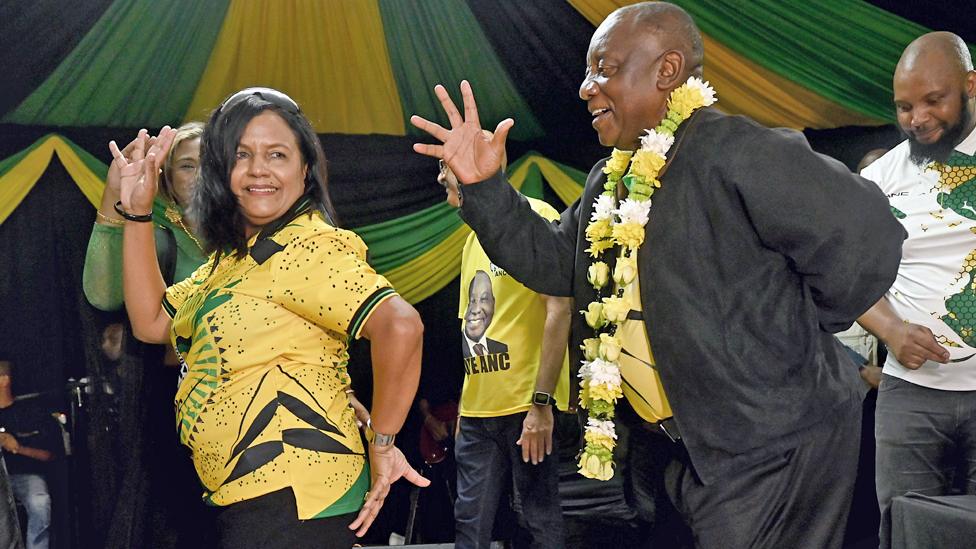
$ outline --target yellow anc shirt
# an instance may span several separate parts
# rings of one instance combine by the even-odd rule
[[[460,403],[460,415],[466,417],[499,417],[524,411],[530,408],[539,366],[546,311],[544,298],[521,284],[499,267],[492,264],[473,232],[468,238],[463,249],[460,286],[459,317],[462,321],[462,352],[465,374]],[[470,288],[475,277],[490,280],[490,305],[471,304],[469,297]],[[564,359],[554,395],[559,409],[567,410],[569,381],[568,358]],[[534,212],[551,221],[559,218],[558,212],[544,201],[528,198]],[[473,341],[465,332],[469,321],[480,324],[478,331],[483,333]]]
[[[625,397],[640,417],[649,422],[656,422],[672,417],[672,411],[656,368],[643,320],[628,319],[619,326],[617,334],[623,345],[619,360],[622,382],[622,388]],[[642,307],[638,275],[625,289],[624,298],[629,302],[631,311],[642,312]]]
[[[191,449],[195,468],[204,487],[207,502],[225,506],[285,488],[293,488],[300,520],[351,513],[361,508],[370,480],[362,441],[344,388],[347,384],[347,341],[358,337],[365,322],[378,305],[395,294],[389,283],[365,262],[367,247],[354,233],[329,226],[318,212],[301,214],[265,241],[255,244],[256,236],[248,243],[251,253],[243,259],[224,255],[214,267],[214,255],[189,278],[167,289],[162,304],[172,319],[172,341],[188,368],[175,397],[177,427],[181,441]]]

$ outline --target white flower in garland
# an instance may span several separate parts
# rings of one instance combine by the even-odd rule
[[[594,361],[584,362],[580,370],[580,377],[588,380],[591,385],[597,384],[606,385],[610,387],[619,387],[622,382],[619,367],[616,363],[606,361],[597,357]]]
[[[592,433],[601,435],[615,440],[617,439],[617,435],[615,431],[615,426],[613,421],[608,421],[588,418],[586,430]]]
[[[643,227],[648,222],[650,208],[652,204],[650,199],[642,201],[638,201],[630,199],[625,199],[613,213],[618,216],[620,224],[637,223]]]
[[[714,89],[707,83],[696,77],[690,77],[686,83],[689,87],[697,90],[701,94],[702,100],[702,105],[706,107],[710,106],[716,102],[717,98]]]
[[[591,215],[591,221],[598,221],[610,219],[614,210],[614,197],[609,195],[604,195],[600,194],[597,198],[594,204],[594,210]]]
[[[659,133],[652,129],[645,130],[647,135],[640,137],[641,149],[665,156],[674,142],[674,136],[666,133]]]

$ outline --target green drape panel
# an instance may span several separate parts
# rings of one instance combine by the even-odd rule
[[[369,248],[370,262],[377,271],[384,272],[407,263],[432,248],[450,235],[463,224],[455,209],[445,203],[441,203],[412,214],[377,224],[360,227],[353,230],[365,241]]]
[[[779,0],[672,0],[690,13],[702,31],[744,57],[843,106],[863,114],[889,121],[894,120],[891,84],[894,68],[903,50],[910,42],[928,29],[859,0],[820,0],[813,2],[783,2]]]
[[[470,81],[476,95],[482,126],[491,130],[504,118],[511,117],[517,122],[510,134],[514,139],[527,140],[543,136],[543,131],[528,105],[517,91],[478,23],[465,3],[460,0],[425,0],[421,2],[407,2],[399,0],[379,0],[380,8],[391,62],[401,99],[408,132],[417,135],[423,134],[409,123],[409,116],[414,114],[446,124],[446,117],[432,90],[437,83],[444,84],[461,109],[458,85],[463,78]]]
[[[19,124],[128,127],[159,126],[178,122],[188,106],[221,26],[229,0],[209,0],[205,2],[169,2],[153,0],[116,0],[74,50],[45,81],[41,86],[5,117],[5,121]]]

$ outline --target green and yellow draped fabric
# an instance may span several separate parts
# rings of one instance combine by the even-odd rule
[[[288,2],[273,0],[215,0],[211,2],[159,2],[151,0],[115,0],[76,47],[35,91],[2,118],[6,122],[28,125],[72,126],[155,127],[183,120],[204,120],[226,95],[245,87],[258,85],[278,88],[296,99],[319,133],[382,134],[392,135],[419,134],[406,120],[412,113],[440,120],[440,107],[432,93],[434,83],[456,83],[464,78],[493,93],[482,95],[479,105],[485,123],[513,116],[519,120],[513,139],[541,138],[542,129],[527,104],[512,83],[466,3],[455,0],[426,0],[422,2],[363,0],[312,0]]]
[[[404,298],[416,303],[438,291],[459,275],[461,250],[470,231],[450,206],[442,203],[396,219],[352,229],[363,238],[369,248],[370,263],[390,280]],[[0,163],[0,225],[11,214],[39,180],[56,154],[79,189],[96,209],[100,203],[108,166],[62,136],[52,134],[42,138],[28,148]],[[586,174],[535,153],[529,153],[513,163],[509,171],[512,185],[530,197],[542,198],[544,181],[548,182],[557,196],[569,205],[581,194]]]
[[[272,86],[293,95],[326,142],[330,136],[374,141],[391,148],[423,135],[407,121],[412,113],[446,123],[431,86],[443,82],[453,91],[461,78],[470,80],[477,94],[482,124],[489,128],[507,116],[517,120],[509,139],[515,151],[558,150],[561,143],[570,145],[559,158],[582,158],[571,168],[530,151],[509,168],[510,179],[525,195],[541,197],[544,183],[567,205],[578,197],[591,158],[575,154],[581,143],[593,143],[585,111],[576,96],[590,33],[613,9],[632,2],[620,0],[419,0],[171,0],[89,0],[84,3],[12,3],[0,5],[0,66],[5,66],[5,94],[0,94],[0,124],[56,130],[23,151],[24,142],[4,148],[0,165],[0,224],[15,210],[56,155],[89,201],[97,205],[106,170],[104,163],[64,137],[59,128],[133,129],[202,119],[230,93],[247,86]],[[798,128],[824,128],[892,123],[891,73],[905,45],[928,29],[860,0],[785,1],[781,0],[672,0],[690,12],[705,35],[705,76],[717,89],[722,110],[749,115],[765,125]],[[442,203],[431,180],[419,178],[416,171],[397,174],[405,189],[421,188],[420,197],[406,197],[356,230],[370,246],[372,263],[412,302],[424,300],[456,277],[466,229],[454,211]],[[350,173],[334,187],[364,203],[374,181]],[[350,147],[329,154],[334,167],[369,162]],[[403,157],[415,155],[403,146]]]
[[[747,115],[766,125],[799,128],[827,128],[852,125],[876,125],[893,122],[891,80],[895,65],[907,44],[928,29],[859,0],[821,0],[814,2],[771,0],[670,0],[692,14],[703,35],[705,51],[704,77],[711,82],[720,98],[720,108],[730,113]],[[595,26],[615,9],[636,2],[619,0],[568,0]]]
[[[494,47],[489,25],[475,17],[471,3],[461,0],[429,0],[410,2],[395,0],[226,0],[196,1],[113,0],[76,45],[36,89],[6,111],[2,121],[28,125],[142,127],[203,118],[229,93],[250,85],[274,86],[294,96],[320,133],[416,135],[407,119],[412,113],[439,120],[442,112],[430,89],[436,83],[455,84],[465,77],[480,91],[479,106],[486,126],[512,115],[517,121],[512,138],[524,140],[543,137],[546,124],[538,119]],[[849,125],[881,124],[892,121],[890,81],[893,68],[905,44],[928,29],[859,0],[784,1],[778,0],[674,0],[692,14],[705,36],[706,76],[716,88],[726,111],[750,115],[764,124],[800,128],[826,128]],[[593,26],[628,0],[568,0]],[[497,12],[523,9],[500,3]],[[538,66],[539,78],[545,78],[545,66]]]

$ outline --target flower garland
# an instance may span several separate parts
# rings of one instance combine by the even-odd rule
[[[594,337],[585,339],[581,348],[585,356],[579,374],[581,380],[580,403],[589,413],[584,437],[585,445],[578,459],[579,473],[586,477],[608,481],[613,475],[613,452],[617,438],[613,421],[615,402],[623,396],[618,358],[623,344],[615,334],[620,324],[626,320],[631,305],[623,298],[625,289],[637,275],[637,251],[643,241],[653,194],[661,185],[658,175],[667,162],[667,154],[674,142],[674,131],[699,108],[712,105],[716,100],[714,91],[709,84],[696,77],[691,78],[670,93],[666,116],[655,129],[647,131],[637,152],[614,149],[603,171],[608,176],[603,191],[597,198],[585,234],[590,245],[587,251],[594,260],[588,269],[587,278],[598,294],[597,299],[581,311],[587,324],[594,330]],[[599,259],[603,252],[620,245],[622,252],[611,275],[608,264]],[[617,205],[616,188],[621,180],[629,191],[628,197]],[[609,296],[600,295],[612,277],[617,289]]]

